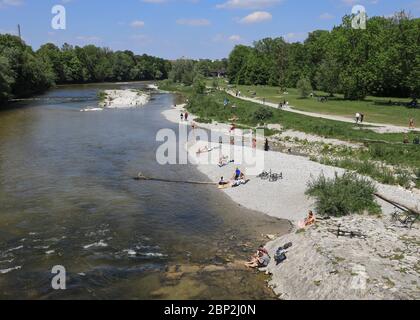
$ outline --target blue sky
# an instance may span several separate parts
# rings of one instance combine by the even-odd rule
[[[345,14],[350,14],[353,6],[359,4],[364,6],[369,16],[382,15],[387,16],[404,8],[415,17],[420,17],[420,0],[249,0],[26,0],[0,0],[0,33],[16,33],[16,25],[21,23],[23,39],[36,49],[43,43],[51,42],[60,46],[65,42],[76,45],[84,45],[90,43],[111,48],[115,50],[131,50],[138,54],[145,53],[172,59],[184,56],[192,58],[209,58],[214,59],[226,57],[235,44],[250,44],[254,41],[266,37],[275,37],[282,36],[289,41],[303,41],[309,32],[318,29],[330,29],[339,23]],[[52,6],[62,4],[66,10],[66,30],[54,30],[51,26]]]

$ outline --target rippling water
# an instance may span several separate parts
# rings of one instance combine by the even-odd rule
[[[107,88],[143,87],[143,83],[127,85],[97,85],[58,87],[34,102],[22,102],[14,108],[0,112],[0,299],[163,299],[226,298],[250,299],[273,298],[272,294],[265,286],[262,275],[234,269],[223,269],[228,263],[246,258],[263,238],[260,234],[284,232],[289,228],[287,223],[241,208],[211,186],[198,186],[135,181],[131,178],[141,171],[148,175],[179,179],[185,177],[206,180],[193,166],[159,166],[154,159],[158,145],[154,137],[161,128],[178,128],[161,117],[161,112],[172,105],[174,97],[168,94],[155,94],[151,102],[142,108],[96,112],[79,112],[83,108],[95,106],[97,90]],[[54,291],[51,287],[51,270],[54,265],[63,265],[67,271],[67,291]]]

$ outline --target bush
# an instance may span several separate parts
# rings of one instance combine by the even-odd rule
[[[302,98],[307,98],[312,91],[313,90],[310,82],[308,78],[301,78],[297,83],[297,88],[299,93]]]
[[[201,75],[197,75],[194,79],[193,85],[193,89],[194,93],[199,94],[204,94],[206,87],[205,80]]]
[[[327,179],[323,174],[319,177],[309,182],[306,194],[316,198],[316,209],[319,214],[325,216],[332,216],[336,217],[345,216],[351,214],[361,214],[367,212],[371,214],[377,214],[381,212],[380,206],[376,203],[374,194],[376,189],[373,183],[365,178],[362,178],[353,173],[346,173],[341,177],[336,174],[334,179]]]
[[[255,111],[253,116],[254,120],[258,121],[259,122],[263,122],[268,120],[272,118],[273,116],[273,112],[270,110],[266,108],[260,108]]]

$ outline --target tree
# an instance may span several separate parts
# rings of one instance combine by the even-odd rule
[[[312,91],[312,87],[310,81],[307,77],[304,77],[300,79],[297,84],[297,88],[301,97],[303,98],[307,98]]]
[[[5,57],[0,56],[0,104],[6,103],[11,96],[11,89],[14,82],[14,79],[13,74],[8,61]]]
[[[237,45],[229,55],[228,72],[228,78],[230,83],[239,84],[244,84],[245,80],[244,75],[244,68],[248,62],[248,56],[252,53],[252,48],[241,45]]]
[[[317,89],[327,92],[332,96],[339,91],[340,68],[338,62],[332,59],[325,59],[320,65],[317,72],[315,77],[315,81]]]
[[[179,59],[174,62],[172,66],[172,69],[169,75],[169,79],[173,81],[174,82],[182,83],[186,85],[192,85],[195,77],[194,68],[194,63],[192,60],[184,59]]]
[[[199,74],[194,78],[193,87],[194,93],[199,94],[204,94],[205,90],[206,90],[206,86],[204,77],[200,74]]]

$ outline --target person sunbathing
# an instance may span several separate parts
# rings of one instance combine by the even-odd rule
[[[206,147],[199,148],[197,152],[196,153],[198,154],[205,153],[209,152],[209,150],[208,146],[204,146]]]
[[[224,186],[229,184],[229,182],[225,181],[223,176],[222,176],[219,182],[219,186]]]
[[[221,168],[228,165],[229,163],[233,163],[235,161],[233,160],[229,160],[229,157],[227,156],[222,156],[219,160],[219,167]]]
[[[208,153],[214,150],[214,148],[213,147],[209,148],[210,147],[206,146],[201,148],[197,151],[197,154],[206,153]]]
[[[311,226],[311,225],[315,224],[316,220],[314,213],[311,211],[310,211],[307,218],[304,221],[305,227]]]

